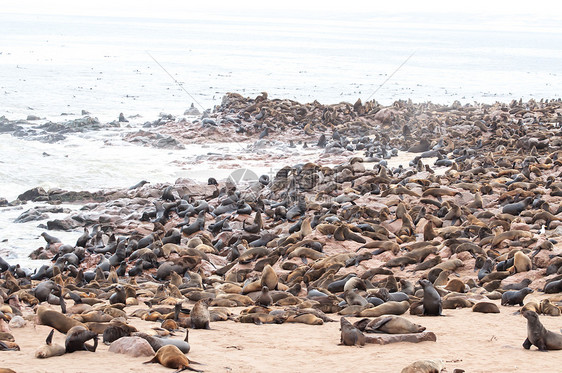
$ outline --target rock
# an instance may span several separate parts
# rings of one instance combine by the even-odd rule
[[[41,187],[37,187],[32,189],[31,189],[19,195],[18,198],[21,201],[32,201],[39,197],[43,196],[47,196],[47,192]]]
[[[38,116],[34,115],[28,115],[26,119],[26,120],[31,121],[39,120],[42,119]]]
[[[148,342],[144,339],[136,336],[130,337],[122,337],[112,343],[109,348],[109,351],[115,353],[119,353],[134,357],[147,356],[147,357],[154,356],[155,352]]]
[[[184,114],[185,115],[194,115],[198,116],[201,115],[200,111],[195,107],[193,103],[192,103],[190,108],[185,111]]]
[[[413,363],[402,369],[401,373],[437,373],[442,371],[445,367],[445,366],[442,360],[420,360]]]
[[[47,222],[47,229],[50,230],[57,230],[70,231],[82,225],[79,224],[79,223],[72,219],[68,218],[63,220],[57,219],[50,221]]]
[[[15,316],[10,320],[9,325],[12,328],[20,328],[24,327],[27,323],[21,316]]]

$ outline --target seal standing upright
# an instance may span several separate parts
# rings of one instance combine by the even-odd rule
[[[439,294],[434,287],[428,280],[423,279],[418,281],[422,287],[424,291],[423,302],[423,315],[430,316],[440,316],[442,313],[442,303],[441,298]]]
[[[193,308],[190,312],[191,324],[194,329],[210,329],[210,313],[208,309],[211,299],[209,298],[205,298],[196,302]]]
[[[527,337],[523,344],[524,349],[529,349],[534,344],[540,351],[555,350],[562,350],[562,334],[555,333],[548,330],[542,325],[536,312],[529,310],[525,310],[522,314],[527,320]]]

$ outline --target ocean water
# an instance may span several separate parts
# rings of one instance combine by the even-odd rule
[[[447,104],[457,100],[463,103],[559,98],[562,94],[562,24],[557,14],[498,11],[491,15],[461,10],[416,13],[373,6],[362,12],[359,8],[352,12],[309,7],[269,11],[259,8],[198,10],[163,8],[157,12],[103,13],[58,11],[45,5],[40,13],[37,7],[0,12],[0,114],[10,119],[24,119],[31,114],[53,121],[64,121],[79,116],[84,109],[102,121],[115,120],[122,111],[126,116],[139,115],[127,128],[74,135],[57,144],[45,144],[0,134],[0,196],[11,200],[34,186],[80,190],[130,186],[143,179],[153,182],[172,182],[180,176],[203,180],[213,175],[226,176],[236,168],[247,167],[262,173],[268,171],[260,163],[248,161],[247,144],[223,144],[219,151],[238,155],[247,160],[217,163],[198,161],[197,157],[210,152],[209,144],[196,144],[183,151],[152,149],[124,143],[121,139],[124,132],[136,130],[144,121],[152,121],[162,112],[180,116],[193,102],[201,110],[217,106],[226,92],[237,92],[252,98],[265,90],[271,98],[288,98],[304,102],[318,101],[325,104],[373,99],[387,105],[399,99]],[[0,254],[12,262],[21,261],[32,250],[43,244],[38,223],[14,224],[13,219],[31,206],[0,209]],[[71,244],[82,232],[60,233]],[[300,150],[295,156],[313,157]],[[267,168],[283,167],[284,160]]]

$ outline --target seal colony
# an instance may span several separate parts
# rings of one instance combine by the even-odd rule
[[[206,186],[183,178],[170,185],[141,183],[129,189],[89,193],[33,190],[20,195],[21,200],[61,201],[61,196],[84,204],[84,208],[48,225],[53,228],[80,227],[85,233],[74,243],[59,242],[54,231],[44,233],[45,244],[30,256],[53,261],[34,272],[0,260],[3,323],[12,322],[18,315],[66,334],[65,353],[81,351],[97,354],[99,335],[106,344],[135,336],[147,342],[155,355],[152,360],[173,369],[194,369],[185,355],[210,347],[172,336],[192,328],[199,333],[217,333],[221,322],[264,324],[307,324],[322,329],[338,322],[342,329],[331,337],[335,345],[372,347],[370,343],[439,341],[440,335],[431,331],[445,318],[456,318],[465,309],[484,314],[500,325],[504,317],[517,317],[523,334],[527,318],[530,330],[523,348],[556,349],[560,338],[539,323],[537,314],[560,315],[562,283],[562,256],[558,239],[562,232],[561,184],[562,106],[561,100],[500,103],[493,105],[436,105],[398,101],[388,108],[374,102],[335,105],[301,104],[288,100],[270,100],[265,93],[252,100],[229,93],[214,113],[189,125],[208,135],[234,134],[262,142],[282,137],[300,146],[316,146],[328,154],[337,153],[346,160],[334,166],[311,162],[283,167],[272,176],[264,175],[248,185],[210,179]],[[43,358],[64,354],[51,335],[36,346],[37,356]],[[401,167],[388,167],[388,160],[401,151],[415,152],[416,156]],[[5,351],[17,348],[17,341],[0,334]],[[160,127],[170,137],[176,121]],[[159,327],[141,331],[136,321]],[[205,371],[206,362],[196,355],[200,370]],[[176,141],[187,140],[182,131]],[[414,362],[405,358],[402,367]]]

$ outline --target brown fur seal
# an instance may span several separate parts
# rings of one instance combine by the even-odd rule
[[[562,350],[562,334],[555,333],[546,329],[540,321],[537,313],[533,311],[527,310],[522,314],[527,320],[527,337],[523,344],[524,349],[529,349],[534,344],[540,351],[555,350]]]
[[[448,309],[467,308],[472,307],[472,302],[471,302],[463,296],[450,296],[452,297],[447,297],[442,300],[442,308],[444,309]]]
[[[158,363],[164,366],[170,368],[177,369],[176,373],[187,369],[188,370],[199,372],[203,372],[200,370],[198,370],[191,367],[190,364],[200,364],[193,361],[190,361],[176,346],[172,345],[168,345],[159,349],[153,359],[143,364]]]
[[[561,312],[560,308],[555,305],[551,303],[549,299],[543,299],[540,304],[540,309],[542,314],[546,315],[555,316],[560,316]]]
[[[365,327],[365,331],[370,332],[379,332],[389,334],[396,334],[419,333],[423,332],[426,328],[420,325],[413,323],[406,319],[402,317],[396,316],[383,316],[375,319],[369,322]]]
[[[47,308],[43,306],[39,306],[37,309],[37,314],[38,324],[45,325],[55,328],[58,331],[65,334],[74,326],[81,326],[86,327],[82,323],[78,321],[66,316],[59,312]]]
[[[211,299],[207,298],[200,300],[196,302],[192,309],[190,314],[191,320],[191,324],[192,328],[197,329],[210,329],[210,313],[208,309]]]
[[[530,271],[532,268],[532,264],[531,260],[527,255],[520,251],[517,251],[514,255],[514,265],[510,268],[507,270],[511,273],[516,273]]]
[[[348,320],[341,316],[340,323],[340,327],[341,333],[340,344],[348,346],[352,346],[358,344],[361,346],[365,346],[365,337],[363,333],[358,329],[351,324]]]
[[[55,329],[52,329],[47,338],[44,346],[42,346],[36,351],[35,356],[37,358],[47,358],[55,356],[60,356],[66,353],[65,347],[57,344],[52,344],[52,340],[53,334]]]
[[[264,268],[262,272],[261,280],[261,286],[267,286],[268,289],[273,290],[277,289],[278,281],[278,277],[272,267],[268,263]]]
[[[500,313],[500,311],[498,307],[495,303],[489,302],[478,302],[472,307],[472,311],[474,312],[487,313]]]
[[[356,293],[354,289],[349,289],[344,292],[344,298],[349,306],[357,305],[362,306],[364,306],[368,304],[368,302],[365,298],[360,295]]]
[[[86,351],[95,352],[98,342],[98,334],[94,332],[88,330],[83,326],[73,326],[68,332],[65,342],[65,347],[66,353],[69,353],[77,351]],[[94,342],[93,347],[85,343],[87,341],[91,339],[93,339]]]
[[[384,315],[399,315],[403,314],[408,310],[410,306],[408,301],[403,301],[399,302],[393,301],[389,301],[374,307],[366,309],[359,312],[358,316],[363,317],[378,317]]]

